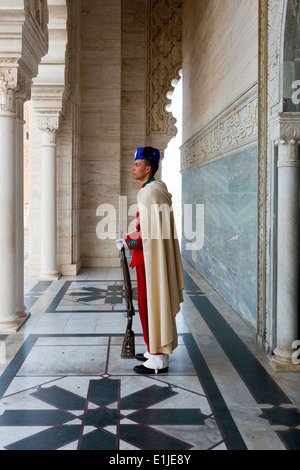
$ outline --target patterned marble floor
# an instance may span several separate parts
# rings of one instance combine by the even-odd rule
[[[2,355],[0,359],[0,450],[93,450],[126,451],[146,450],[186,452],[197,450],[300,450],[300,373],[277,373],[270,368],[266,355],[256,346],[255,336],[251,330],[189,265],[185,262],[186,278],[185,301],[178,316],[179,346],[170,358],[170,367],[168,373],[156,376],[137,376],[132,370],[137,361],[121,359],[121,349],[126,326],[124,294],[121,269],[83,269],[78,277],[62,277],[58,281],[48,282],[32,278],[26,278],[26,306],[31,315],[18,334],[0,335]],[[133,322],[136,352],[145,351],[139,319],[137,314]],[[132,270],[134,301],[136,307],[136,281]]]

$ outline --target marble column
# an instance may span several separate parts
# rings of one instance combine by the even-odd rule
[[[29,316],[25,314],[24,299],[24,283],[23,202],[23,134],[22,113],[23,104],[26,99],[30,99],[31,80],[37,74],[38,65],[48,49],[48,13],[47,2],[30,2],[21,0],[16,2],[0,2],[0,170],[0,260],[1,264],[0,283],[0,332],[7,333],[16,332]]]
[[[281,113],[271,119],[271,128],[275,144],[278,148],[278,204],[277,235],[277,342],[272,361],[277,370],[300,370],[300,366],[292,363],[292,343],[298,339],[298,271],[299,249],[299,169],[300,165],[299,154],[300,130],[300,114]]]
[[[20,112],[16,119],[16,133],[15,137],[16,149],[15,159],[16,157],[16,309],[18,317],[26,319],[30,314],[25,313],[26,309],[24,302],[24,131],[23,108],[23,100],[20,104]]]
[[[14,113],[0,109],[0,165],[1,169],[0,174],[0,256],[1,263],[0,280],[0,297],[1,301],[0,318],[0,331],[9,331],[18,325],[19,319],[16,310],[16,246],[15,242],[16,234],[15,224],[16,218],[15,206],[16,196],[15,147],[15,135],[16,131],[15,124],[16,117]]]
[[[38,124],[39,128],[42,132],[42,184],[41,207],[41,264],[40,279],[49,280],[58,279],[61,275],[57,269],[57,217],[56,164],[56,153],[57,147],[56,138],[56,134],[59,127],[59,117],[53,117],[39,118]]]
[[[0,109],[0,196],[0,257],[1,263],[0,286],[0,332],[8,333],[17,331],[28,318],[24,304],[24,239],[22,206],[23,196],[22,190],[23,170],[23,160],[19,161],[23,155],[23,135],[22,131],[23,127],[16,113],[16,104],[15,91],[17,87],[17,69],[6,71],[10,78],[9,84],[13,89],[2,90],[2,97]]]

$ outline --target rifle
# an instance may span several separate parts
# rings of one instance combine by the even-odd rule
[[[132,318],[135,314],[135,310],[133,306],[132,297],[132,288],[128,265],[124,247],[120,251],[121,260],[123,267],[123,275],[124,279],[125,289],[127,308],[127,315],[128,321],[123,343],[121,355],[121,359],[131,359],[135,357],[135,340],[134,333],[132,329]]]

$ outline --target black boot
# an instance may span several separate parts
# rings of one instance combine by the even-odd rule
[[[139,374],[148,375],[150,375],[164,373],[168,371],[168,367],[166,367],[162,369],[151,369],[142,365],[138,365],[134,367],[133,371]]]
[[[144,362],[147,360],[144,355],[143,353],[138,353],[137,355],[136,353],[135,359],[139,361]]]

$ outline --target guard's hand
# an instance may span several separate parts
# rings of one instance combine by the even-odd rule
[[[124,247],[126,249],[128,249],[127,243],[126,243],[125,239],[121,238],[121,239],[116,240],[116,244],[119,251]]]

